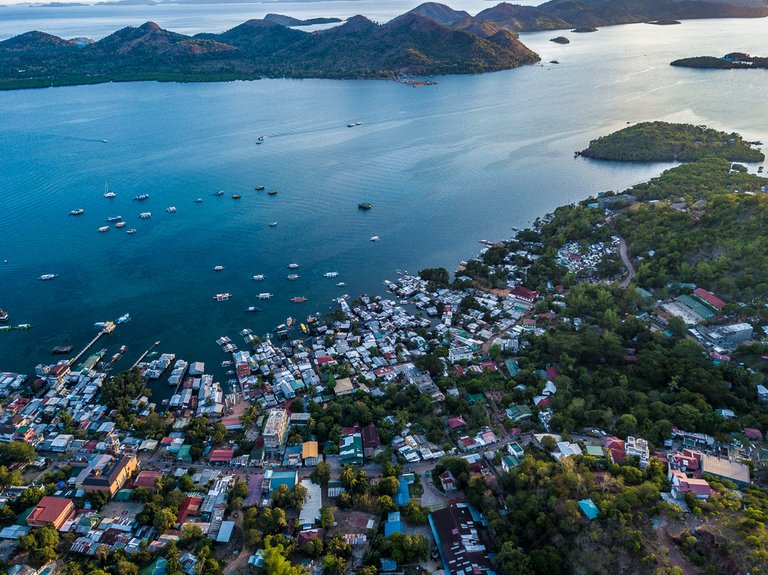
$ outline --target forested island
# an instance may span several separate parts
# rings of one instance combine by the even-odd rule
[[[503,70],[540,61],[538,56],[517,39],[520,31],[571,29],[577,32],[593,31],[599,26],[678,18],[763,17],[768,15],[768,6],[705,1],[631,0],[619,3],[610,0],[592,0],[576,3],[565,0],[552,0],[537,7],[502,3],[473,15],[430,1],[382,25],[357,15],[338,26],[308,33],[292,27],[335,22],[334,17],[306,20],[270,13],[263,19],[250,20],[221,34],[207,33],[188,36],[164,30],[152,21],[138,27],[126,27],[96,42],[66,39],[35,30],[0,42],[0,90],[120,81],[156,80],[161,81],[221,81],[267,77],[318,78],[391,78],[403,75],[466,74]]]
[[[709,157],[720,158],[731,161],[756,162],[762,161],[765,157],[761,151],[754,148],[738,134],[722,132],[702,126],[661,122],[646,122],[636,124],[590,142],[589,147],[576,155],[604,160],[641,162],[662,161],[673,161],[690,162]]]
[[[684,58],[675,60],[670,64],[673,66],[706,69],[768,69],[768,57],[760,57],[738,52],[732,52],[720,58],[709,56],[703,56]]]

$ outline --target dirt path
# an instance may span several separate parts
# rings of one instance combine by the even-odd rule
[[[700,575],[701,571],[690,563],[670,536],[667,530],[668,521],[662,517],[659,523],[654,526],[657,533],[658,539],[661,545],[667,548],[668,558],[671,565],[680,568],[684,575]]]
[[[624,264],[628,271],[627,277],[622,281],[620,285],[622,288],[626,288],[636,275],[636,271],[631,261],[628,256],[627,251],[627,246],[625,240],[621,237],[619,245],[619,254]]]

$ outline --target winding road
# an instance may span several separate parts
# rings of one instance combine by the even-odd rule
[[[636,271],[631,261],[628,256],[627,251],[627,246],[625,240],[622,238],[620,238],[619,249],[619,254],[624,264],[628,271],[627,277],[620,283],[621,288],[626,288],[634,278],[636,275]]]

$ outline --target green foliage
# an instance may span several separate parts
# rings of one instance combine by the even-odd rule
[[[19,441],[14,441],[7,443],[0,443],[0,461],[4,466],[18,463],[27,464],[35,460],[37,456],[33,445]]]
[[[424,280],[440,286],[446,286],[449,282],[449,272],[444,268],[441,267],[437,268],[427,268],[420,271],[419,276]]]
[[[313,470],[310,476],[313,482],[322,486],[326,487],[330,479],[330,475],[331,469],[330,464],[321,461],[317,465]]]
[[[645,122],[636,124],[590,142],[589,147],[580,153],[584,156],[607,160],[632,161],[678,161],[687,162],[700,160],[709,157],[715,157],[733,161],[759,162],[765,158],[762,152],[754,149],[736,133],[730,134],[701,126],[686,124],[675,124],[664,122]]]
[[[308,575],[308,570],[302,566],[294,566],[289,562],[288,556],[293,548],[283,537],[278,537],[268,536],[265,540],[264,559],[265,563],[264,567],[267,575]]]
[[[293,489],[289,489],[286,485],[280,485],[277,490],[275,490],[272,496],[273,502],[273,506],[285,509],[292,508],[297,510],[301,510],[307,491],[305,487],[300,484],[296,484]]]
[[[429,544],[427,538],[420,534],[406,535],[402,533],[393,533],[386,541],[383,551],[400,564],[405,564],[420,561],[426,559],[429,553]]]
[[[145,386],[139,370],[134,368],[133,370],[121,373],[107,380],[102,387],[101,399],[109,408],[117,411],[116,424],[122,428],[134,427],[136,419],[132,404],[133,400],[143,395],[151,398],[151,390]]]
[[[34,529],[27,535],[19,538],[19,546],[29,553],[30,561],[35,565],[39,566],[56,559],[58,556],[57,549],[59,542],[59,535],[55,528],[51,526],[45,526],[45,527]]]

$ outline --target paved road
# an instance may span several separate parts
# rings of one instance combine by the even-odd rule
[[[619,245],[619,254],[622,260],[628,271],[627,277],[622,281],[620,285],[622,288],[626,288],[634,278],[636,276],[636,272],[634,267],[631,261],[628,256],[627,251],[627,246],[625,240],[621,237]]]

